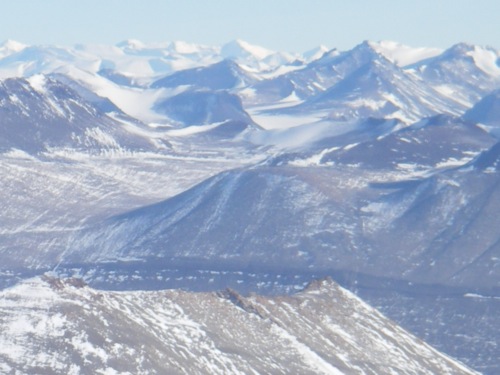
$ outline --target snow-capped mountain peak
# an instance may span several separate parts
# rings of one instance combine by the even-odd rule
[[[489,47],[483,48],[478,46],[474,46],[473,50],[468,52],[467,55],[472,57],[477,67],[487,74],[493,77],[498,78],[500,77],[500,52]]]
[[[383,55],[391,61],[402,67],[405,66],[410,65],[422,60],[439,55],[442,51],[442,49],[425,47],[416,48],[392,41],[381,41],[377,42],[368,42],[371,47],[379,53]]]
[[[461,60],[470,61],[478,68],[482,70],[486,74],[495,78],[500,77],[500,52],[491,47],[485,47],[464,43],[457,43],[448,49],[436,58],[441,61],[457,61]]]
[[[376,45],[372,42],[368,40],[364,40],[364,41],[357,45],[351,50],[346,52],[346,53],[357,54],[361,54],[364,56],[369,55],[367,56],[373,57],[382,56],[378,50],[377,51]]]
[[[500,248],[499,146],[500,82],[498,50],[459,43],[444,52],[430,48],[414,48],[390,41],[364,42],[344,52],[320,46],[306,54],[276,52],[239,40],[213,47],[183,42],[147,43],[131,39],[115,45],[26,46],[6,41],[0,53],[0,107],[0,170],[2,213],[0,229],[0,287],[55,268],[61,277],[79,275],[94,287],[110,289],[180,288],[214,290],[229,287],[242,292],[291,293],[316,277],[329,276],[357,292],[420,337],[484,372],[498,373],[497,348],[489,344],[499,339],[498,293]],[[250,325],[258,305],[234,292],[206,295],[206,302],[219,298],[213,317],[220,322],[229,303],[236,305],[234,319],[245,310]],[[14,325],[28,329],[26,343],[35,344],[30,326],[19,320],[18,300],[11,311]],[[299,317],[284,304],[277,331]],[[0,332],[0,372],[10,373],[1,354],[10,344]],[[88,297],[107,302],[98,292],[75,292],[76,303]],[[143,319],[149,305],[137,300],[137,319]],[[316,343],[320,336],[307,333],[296,337]],[[168,336],[173,326],[167,318],[159,322]],[[327,285],[302,296],[318,295],[331,288]],[[342,348],[337,339],[324,358]],[[107,295],[122,303],[119,293]],[[376,333],[371,348],[382,338]],[[61,349],[57,336],[52,348]],[[131,333],[121,320],[117,326]],[[311,306],[299,303],[307,314]],[[330,307],[336,316],[340,304]],[[353,372],[343,366],[339,372]]]
[[[19,52],[20,51],[27,47],[28,46],[24,44],[13,40],[7,40],[1,44],[0,45],[0,58],[3,58],[13,53]]]
[[[320,45],[303,53],[303,58],[304,56],[305,61],[310,62],[316,60],[320,58],[326,53],[330,51],[330,49],[324,45]]]
[[[472,44],[464,42],[460,42],[453,45],[447,49],[443,52],[443,57],[461,57],[465,55],[474,50],[475,46]]]
[[[245,41],[238,39],[231,41],[222,46],[221,53],[222,57],[227,58],[231,58],[236,59],[241,58],[246,59],[251,57],[257,60],[261,60],[275,53],[275,52],[260,46],[251,44]]]

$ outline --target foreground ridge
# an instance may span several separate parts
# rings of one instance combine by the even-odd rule
[[[49,371],[54,374],[120,373],[219,374],[279,373],[322,374],[347,374],[352,373],[375,374],[474,374],[471,370],[438,352],[397,326],[330,279],[319,280],[294,296],[265,297],[257,295],[245,297],[232,290],[216,293],[195,293],[176,290],[119,292],[94,290],[78,279],[61,279],[44,276],[27,280],[0,292],[0,343],[0,372],[7,373],[37,374]]]
[[[303,54],[273,51],[239,40],[218,47],[179,42],[149,44],[132,39],[116,45],[31,46],[9,41],[0,46],[0,290],[52,270],[60,277],[77,276],[91,287],[106,290],[145,290],[184,289],[194,292],[212,292],[230,287],[216,296],[231,311],[238,308],[245,317],[282,329],[327,366],[352,373],[354,356],[374,369],[372,359],[348,351],[335,359],[300,334],[276,311],[255,302],[247,293],[279,295],[295,293],[313,279],[329,276],[427,343],[485,374],[499,374],[498,348],[500,321],[500,229],[498,214],[500,207],[500,50],[461,43],[447,49],[415,48],[388,41],[365,41],[346,51],[321,47]],[[75,328],[99,350],[107,356],[100,363],[89,359],[93,352],[80,355],[79,367],[94,362],[112,374],[122,356],[105,345],[116,342],[135,351],[129,358],[138,358],[141,348],[120,340],[131,332],[109,340],[81,306],[108,311],[127,327],[131,318],[149,322],[148,310],[155,316],[165,306],[147,303],[129,291],[138,316],[95,302],[80,302],[92,290],[82,286],[75,295],[67,284],[82,282],[53,280],[55,300],[39,300],[44,307],[64,300],[78,326],[65,330],[72,339]],[[273,355],[262,369],[242,355],[241,364],[233,356],[247,351],[247,346],[222,344],[205,331],[197,316],[189,315],[238,371],[274,372],[298,361],[294,373],[316,372],[303,358],[289,340],[277,341],[284,354],[261,342],[255,346]],[[18,344],[44,327],[13,318],[14,304],[5,312],[6,341],[0,341],[1,350],[30,364],[32,358],[46,366],[44,354],[63,345],[40,335],[41,349],[22,356],[32,343]],[[263,329],[257,335],[240,336],[250,343],[275,337]],[[326,332],[312,316],[318,338]],[[25,368],[6,357],[10,369]],[[233,315],[220,309],[221,323]],[[325,312],[337,311],[337,306],[324,304]],[[294,308],[298,321],[308,315]],[[371,349],[368,338],[357,346]],[[212,301],[198,309],[212,311]],[[68,354],[79,345],[70,340]],[[225,337],[214,322],[213,332]],[[20,310],[28,300],[19,296]]]

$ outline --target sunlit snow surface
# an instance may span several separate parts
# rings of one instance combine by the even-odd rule
[[[363,42],[348,52],[323,47],[305,53],[276,52],[237,39],[219,48],[186,43],[142,43],[131,39],[115,45],[29,46],[9,40],[0,46],[0,373],[466,373],[331,284],[291,297],[242,297],[234,293],[137,292],[138,289],[186,288],[211,291],[229,286],[241,292],[296,293],[313,278],[329,275],[438,348],[486,373],[496,373],[498,366],[498,94],[490,93],[500,88],[499,51],[460,43],[445,50],[409,47],[394,42]],[[49,270],[64,276],[81,276],[94,287],[123,293],[81,289],[56,281],[22,280]],[[200,111],[195,121],[176,117],[161,105],[179,96],[185,113]],[[188,82],[174,88],[153,85],[183,68]],[[207,76],[225,89],[214,94],[207,85],[190,80],[189,72]],[[221,77],[213,77],[213,65],[230,57]],[[189,94],[207,94],[203,106]]]
[[[471,370],[441,354],[395,325],[349,292],[326,280],[315,283],[302,292],[290,297],[263,297],[256,295],[244,297],[231,290],[215,293],[192,293],[179,291],[131,292],[114,292],[94,290],[84,286],[79,279],[64,280],[48,277],[43,277],[25,281],[0,293],[0,370],[5,373],[39,374],[47,371],[53,374],[143,374],[158,373],[181,374],[251,374],[280,373],[321,374],[474,374]]]

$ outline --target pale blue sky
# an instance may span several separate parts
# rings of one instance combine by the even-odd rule
[[[500,0],[307,0],[301,1],[285,0],[70,0],[5,0],[0,7],[0,40],[12,39],[29,44],[48,44],[71,45],[78,43],[98,43],[115,44],[126,39],[133,38],[148,42],[180,40],[212,45],[219,45],[237,38],[272,49],[302,52],[323,43],[331,48],[349,49],[364,40],[393,40],[413,46],[447,47],[460,41],[500,48]]]

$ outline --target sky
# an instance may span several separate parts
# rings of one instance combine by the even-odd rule
[[[391,40],[416,47],[424,46],[446,48],[458,42],[464,42],[500,48],[500,0],[270,0],[21,0],[3,0],[0,9],[0,42],[10,39],[29,44],[45,44],[69,46],[80,43],[115,44],[127,39],[137,39],[144,42],[162,42],[178,40],[209,45],[222,45],[236,38],[274,50],[303,52],[322,44],[330,48],[350,49],[364,40]]]

